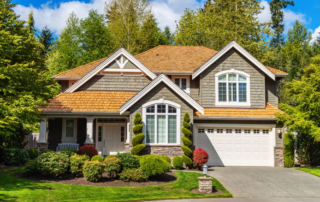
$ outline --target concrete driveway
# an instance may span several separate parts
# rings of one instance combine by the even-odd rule
[[[315,176],[305,172],[293,169],[283,168],[259,167],[212,167],[208,169],[214,171],[208,171],[210,175],[219,180],[224,186],[228,190],[232,193],[233,197],[244,198],[320,198],[320,177]]]

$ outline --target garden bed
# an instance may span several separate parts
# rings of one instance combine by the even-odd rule
[[[14,175],[16,176],[16,177],[24,179],[36,181],[41,182],[60,183],[68,185],[75,185],[94,186],[98,186],[119,187],[139,187],[155,185],[160,185],[174,182],[178,179],[177,178],[176,174],[173,172],[168,172],[166,173],[161,175],[155,176],[150,177],[147,182],[125,182],[117,178],[112,180],[109,178],[107,173],[104,173],[102,178],[97,182],[89,182],[86,178],[82,177],[75,178],[71,176],[67,176],[63,178],[52,177],[48,176],[43,176],[39,175],[33,176],[25,176],[19,173]]]

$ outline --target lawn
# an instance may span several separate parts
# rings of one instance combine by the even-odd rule
[[[320,177],[320,168],[295,168],[298,170],[304,171],[317,176]]]
[[[213,186],[217,189],[224,191],[224,194],[216,195],[209,195],[192,193],[190,190],[198,187],[198,177],[202,174],[191,172],[181,172],[175,171],[178,178],[176,182],[157,186],[137,187],[100,187],[76,185],[67,185],[56,183],[45,183],[22,179],[14,177],[13,174],[22,170],[19,168],[10,170],[0,170],[0,201],[125,201],[142,200],[165,199],[195,198],[214,197],[231,197],[232,195],[215,179],[213,179]]]

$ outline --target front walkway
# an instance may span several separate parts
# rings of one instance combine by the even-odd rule
[[[213,167],[208,169],[214,171],[208,171],[210,175],[217,179],[235,198],[302,198],[313,198],[319,198],[316,200],[320,201],[320,177],[315,176],[305,172],[296,170],[293,168],[289,168],[255,167]]]

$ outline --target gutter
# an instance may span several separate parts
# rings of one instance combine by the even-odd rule
[[[277,118],[275,117],[225,117],[209,116],[194,116],[193,118],[196,120],[277,120]]]
[[[55,76],[51,77],[55,80],[78,80],[82,77],[53,77]]]
[[[120,115],[120,112],[118,111],[48,111],[50,110],[46,111],[43,110],[43,113],[40,113],[44,115],[47,114],[66,114],[83,115]],[[128,115],[130,114],[129,112],[125,112],[121,115]]]

